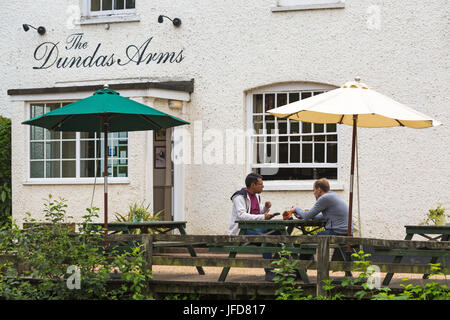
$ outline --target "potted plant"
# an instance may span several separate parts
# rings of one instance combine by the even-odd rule
[[[425,224],[429,224],[433,223],[436,225],[445,225],[448,214],[445,213],[446,209],[447,208],[442,207],[442,203],[438,203],[438,205],[436,209],[429,209],[427,214],[426,212],[426,219]]]

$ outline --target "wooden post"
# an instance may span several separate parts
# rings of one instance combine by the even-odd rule
[[[327,236],[322,237],[318,241],[317,258],[318,262],[317,271],[317,275],[316,294],[317,296],[326,294],[325,290],[321,287],[324,285],[323,280],[327,280],[329,277],[329,237]]]
[[[153,244],[153,235],[149,234],[143,234],[142,236],[143,238],[142,239],[144,244],[145,254],[145,259],[147,263],[145,270],[149,270],[152,271],[152,264]]]

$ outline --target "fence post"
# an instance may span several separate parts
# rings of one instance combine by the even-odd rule
[[[149,234],[144,234],[143,236],[143,240],[145,252],[145,259],[147,263],[146,268],[146,270],[148,270],[152,271],[152,264],[153,244],[153,235]]]
[[[329,236],[324,236],[319,238],[318,242],[317,259],[318,260],[317,273],[316,296],[325,295],[326,291],[322,288],[323,284],[323,280],[329,279]]]

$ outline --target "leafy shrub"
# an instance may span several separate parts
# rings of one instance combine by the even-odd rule
[[[0,116],[0,225],[10,222],[12,202],[11,189],[11,120]]]
[[[93,227],[89,223],[98,217],[98,208],[89,208],[79,227],[79,234],[75,234],[73,230],[67,222],[68,217],[66,213],[67,204],[65,199],[54,199],[51,195],[45,201],[43,210],[45,217],[44,222],[38,222],[33,219],[25,219],[30,224],[28,228],[20,229],[14,224],[10,230],[5,229],[0,232],[0,254],[5,253],[13,254],[19,264],[10,262],[2,263],[3,274],[0,278],[0,297],[8,299],[151,299],[147,286],[151,273],[146,267],[142,247],[136,247],[131,252],[119,253],[114,250],[104,250],[103,229]],[[74,269],[78,271],[80,288],[69,286],[73,274],[68,271]],[[110,281],[113,277],[114,271],[120,275],[121,285],[117,288],[111,289],[109,285]]]

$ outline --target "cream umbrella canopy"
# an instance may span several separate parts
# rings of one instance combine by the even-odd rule
[[[357,127],[377,128],[401,126],[418,129],[440,125],[440,123],[427,116],[392,99],[379,93],[360,82],[360,78],[355,78],[355,81],[346,82],[342,87],[306,99],[297,101],[274,109],[268,110],[269,113],[279,118],[286,118],[299,121],[306,122],[326,124],[332,123],[353,125],[349,202],[348,237],[353,233],[351,227],[352,221],[353,193],[355,150],[357,134]]]

